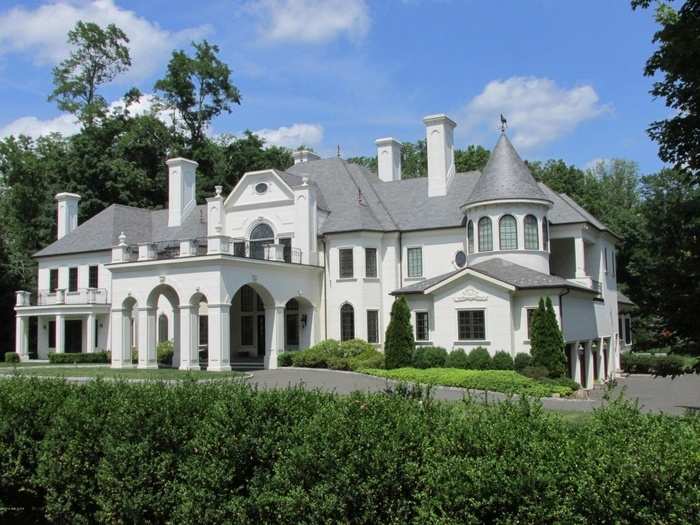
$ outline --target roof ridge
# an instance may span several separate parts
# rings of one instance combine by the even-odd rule
[[[388,217],[394,228],[398,228],[398,224],[379,194],[376,192],[373,182],[367,181],[368,185],[378,202],[381,206]],[[362,165],[356,164],[355,165],[358,169],[362,170],[363,169],[368,169]],[[347,162],[343,159],[342,159],[347,171],[351,171],[347,167]]]

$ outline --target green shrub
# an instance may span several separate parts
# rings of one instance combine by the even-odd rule
[[[580,385],[572,379],[564,377],[555,378],[544,377],[538,380],[542,383],[550,385],[561,386],[569,388],[573,392],[580,389]]]
[[[621,367],[625,373],[630,373],[651,374],[659,376],[671,376],[673,377],[687,373],[692,373],[692,369],[695,359],[673,354],[669,355],[648,354],[642,355],[627,352],[621,355]]]
[[[364,340],[360,339],[350,339],[352,340],[347,340],[340,343],[340,350],[343,357],[349,358],[357,356],[365,352],[369,352],[375,349],[373,345]]]
[[[289,367],[293,365],[293,352],[284,352],[278,355],[278,366],[281,367]]]
[[[332,339],[326,339],[307,349],[304,351],[312,350],[321,353],[325,355],[332,356],[342,357],[342,353],[340,347],[340,342],[336,340]]]
[[[415,348],[415,344],[413,334],[413,328],[410,321],[411,315],[409,307],[405,297],[401,296],[394,301],[391,312],[391,319],[386,332],[384,349],[385,353],[385,363],[387,368],[396,368],[411,365]]]
[[[547,368],[551,377],[562,377],[566,375],[566,366],[565,345],[562,333],[558,324],[550,297],[546,297],[546,299],[540,298],[538,307],[533,316],[530,339],[532,360],[532,366]]]
[[[504,351],[498,351],[494,356],[492,362],[492,368],[496,370],[514,370],[514,361],[511,355]]]
[[[110,363],[110,357],[107,352],[79,353],[58,353],[50,352],[48,355],[49,363],[54,364],[99,364]]]
[[[6,352],[5,354],[4,361],[7,363],[19,363],[20,361],[20,357],[18,353],[14,352]]]
[[[519,372],[522,372],[523,369],[530,366],[532,361],[532,357],[527,353],[521,353],[516,354],[514,361],[514,369]]]
[[[134,348],[132,348],[131,351],[131,356],[132,364],[137,364],[138,362],[138,349]]]
[[[469,359],[464,349],[459,348],[455,349],[448,353],[445,366],[449,368],[454,368],[467,369],[469,365]]]
[[[487,370],[492,368],[492,359],[487,349],[483,347],[477,347],[472,349],[468,355],[468,368],[475,370]]]
[[[423,346],[418,346],[415,351],[413,361],[413,366],[423,369],[430,368],[440,368],[445,366],[447,356],[447,352],[443,347]]]
[[[374,348],[370,350],[364,351],[363,353],[350,359],[350,370],[354,371],[366,368],[377,369],[383,369],[385,366],[385,357],[383,353]]]
[[[156,349],[157,363],[165,365],[172,365],[172,362],[174,354],[174,343],[169,340],[165,340],[167,341],[162,341],[157,344]]]
[[[538,366],[530,366],[524,368],[520,373],[525,376],[534,379],[541,379],[546,378],[550,376],[550,372],[546,367]]]

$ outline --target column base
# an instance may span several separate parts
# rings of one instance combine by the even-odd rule
[[[120,362],[122,363],[111,363],[110,368],[117,369],[132,369],[136,367],[133,363],[126,363]]]
[[[232,369],[230,365],[230,364],[226,365],[210,365],[207,367],[207,371],[212,372],[224,372],[231,371]]]
[[[155,362],[149,363],[151,362],[143,364],[141,363],[140,362],[137,366],[138,369],[158,369],[158,364]]]
[[[178,369],[181,370],[186,371],[201,370],[201,368],[199,364],[183,364],[185,365],[180,365]]]

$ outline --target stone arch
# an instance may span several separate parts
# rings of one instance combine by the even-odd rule
[[[296,296],[289,299],[285,304],[284,321],[284,349],[287,351],[307,348],[312,345],[314,341],[315,317],[315,309],[312,303],[304,297],[300,296]]]
[[[230,313],[230,353],[231,361],[249,358],[263,359],[272,343],[274,317],[277,304],[271,292],[264,286],[256,282],[249,282],[240,286],[232,295]]]
[[[188,370],[199,369],[202,361],[208,360],[209,325],[208,312],[208,300],[206,295],[198,289],[179,307],[181,328],[180,345],[181,358],[179,364],[179,368]]]
[[[180,348],[180,299],[181,295],[173,283],[167,283],[161,282],[152,289],[146,298],[145,307],[139,310],[139,321],[138,325],[139,339],[138,349],[139,353],[139,368],[158,368],[156,349],[158,342],[157,308],[160,297],[164,297],[172,306],[173,348],[172,366],[178,367],[181,361]]]

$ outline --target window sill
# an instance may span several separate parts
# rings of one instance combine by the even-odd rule
[[[357,280],[357,278],[351,277],[344,277],[340,278],[338,278],[337,277],[336,282],[356,282]]]
[[[366,282],[380,282],[380,279],[377,277],[365,277],[362,279]]]
[[[491,342],[487,340],[460,340],[453,343],[457,346],[462,345],[475,345],[488,346],[492,343]]]
[[[427,346],[432,346],[433,344],[433,342],[429,340],[416,340],[415,343],[416,345]]]
[[[528,345],[530,345],[530,340],[525,340],[524,339],[523,344]]]

